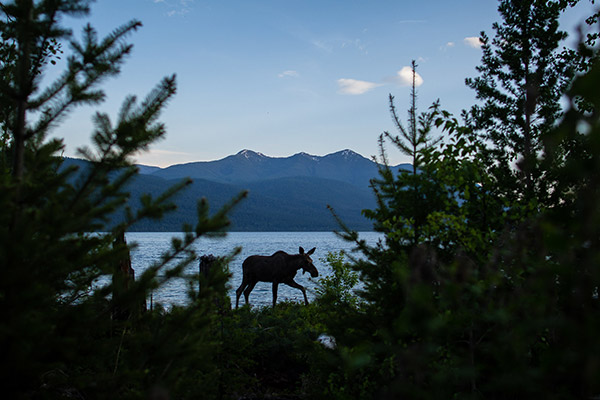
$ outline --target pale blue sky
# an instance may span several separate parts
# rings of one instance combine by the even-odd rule
[[[491,34],[491,24],[498,19],[496,0],[346,1],[280,0],[261,1],[143,0],[101,0],[92,5],[92,14],[84,19],[64,21],[79,34],[79,26],[88,21],[103,34],[133,18],[140,19],[145,26],[129,38],[135,47],[120,76],[105,83],[108,99],[98,108],[115,115],[125,95],[134,94],[143,97],[165,75],[177,73],[178,91],[161,118],[168,127],[167,137],[137,159],[141,163],[164,166],[178,163],[219,159],[247,148],[272,156],[287,156],[301,151],[322,156],[348,147],[368,157],[377,153],[377,139],[382,130],[393,130],[388,110],[388,93],[395,95],[402,116],[408,107],[409,88],[398,73],[414,59],[418,62],[418,72],[423,81],[418,90],[419,106],[423,110],[439,97],[443,108],[457,114],[474,103],[474,93],[464,85],[464,78],[475,76],[482,52],[471,41],[482,29]],[[77,147],[89,143],[93,108],[83,108],[73,113],[54,133],[66,139],[67,155],[74,155]],[[585,11],[577,10],[564,17],[563,29],[572,29]],[[395,163],[406,161],[398,152],[390,148],[390,160]]]

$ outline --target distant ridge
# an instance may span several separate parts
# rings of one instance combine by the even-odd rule
[[[362,209],[372,209],[377,205],[368,181],[378,176],[378,164],[351,150],[347,149],[323,156],[317,156],[302,152],[286,157],[270,157],[256,151],[244,150],[220,160],[179,164],[164,168],[142,165],[137,165],[139,173],[128,185],[131,196],[130,204],[134,210],[139,207],[139,199],[142,194],[149,193],[156,196],[183,178],[190,177],[194,182],[174,198],[177,209],[158,221],[143,221],[131,227],[132,231],[179,231],[184,223],[194,223],[196,219],[196,205],[199,198],[206,197],[212,210],[217,210],[242,190],[248,190],[249,195],[231,214],[231,231],[332,231],[340,228],[326,205],[331,205],[340,219],[351,229],[366,231],[372,229],[372,223],[361,214]],[[62,167],[78,166],[80,173],[85,173],[88,163],[82,159],[65,158]],[[392,169],[411,169],[410,164],[400,164]],[[124,216],[115,214],[112,223],[119,223]]]
[[[362,187],[369,186],[369,180],[377,176],[379,168],[375,162],[349,149],[343,150],[323,156],[317,156],[302,152],[286,157],[270,157],[255,151],[245,149],[235,154],[216,161],[196,162],[174,165],[166,168],[150,171],[150,174],[166,179],[176,179],[187,177],[194,179],[204,179],[216,182],[237,184],[255,182],[268,179],[272,179],[296,177],[306,177],[336,180]],[[407,169],[411,168],[410,164],[401,164],[393,168]]]

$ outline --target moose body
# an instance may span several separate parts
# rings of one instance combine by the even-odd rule
[[[236,291],[236,309],[239,305],[239,299],[243,291],[246,304],[249,304],[248,298],[250,293],[258,282],[271,282],[273,285],[273,307],[276,304],[278,285],[282,283],[294,288],[300,289],[304,295],[305,304],[308,304],[305,288],[293,280],[299,269],[303,269],[303,272],[309,272],[312,277],[318,277],[318,272],[309,256],[314,253],[316,247],[305,253],[303,248],[299,247],[299,254],[291,255],[283,251],[279,251],[270,256],[253,255],[247,258],[243,263],[243,279],[241,285]]]

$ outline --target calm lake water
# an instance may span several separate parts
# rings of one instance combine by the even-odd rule
[[[253,254],[270,255],[279,250],[285,251],[291,254],[297,254],[301,245],[306,251],[316,246],[316,251],[311,257],[320,274],[319,278],[311,279],[308,274],[297,273],[295,281],[306,287],[309,301],[314,298],[314,288],[318,279],[329,274],[330,270],[323,260],[327,253],[342,250],[348,253],[352,253],[353,243],[345,242],[332,232],[233,232],[222,238],[214,238],[200,239],[194,246],[198,255],[211,254],[215,256],[224,256],[230,254],[235,247],[242,247],[241,253],[237,255],[229,267],[233,276],[229,283],[229,295],[235,305],[235,290],[242,282],[242,263],[245,258]],[[150,232],[152,233],[133,232],[126,235],[128,244],[136,243],[137,247],[131,254],[133,267],[137,275],[141,274],[146,268],[159,260],[161,255],[169,249],[172,237],[182,235],[178,233]],[[186,303],[186,285],[184,279],[170,281],[152,295],[155,302],[159,302],[166,306],[177,304],[181,305]],[[255,306],[263,306],[272,304],[272,284],[259,282],[250,295],[250,303]],[[278,291],[278,301],[288,300],[302,302],[303,298],[301,291],[281,284]],[[371,244],[375,244],[381,235],[375,232],[364,232],[359,236]],[[198,261],[188,267],[187,273],[192,274],[198,272]],[[244,305],[243,294],[240,300]]]

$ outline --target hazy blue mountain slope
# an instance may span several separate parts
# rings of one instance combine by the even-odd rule
[[[361,215],[361,210],[374,206],[373,196],[368,190],[360,191],[351,185],[341,182],[303,178],[284,178],[276,180],[255,183],[246,187],[249,191],[248,197],[240,203],[231,215],[232,225],[230,230],[239,231],[327,231],[337,229],[337,224],[326,206],[330,204],[347,224],[358,230],[371,230],[371,223]],[[178,208],[166,216],[163,220],[156,222],[145,221],[134,226],[134,230],[145,231],[178,231],[184,223],[194,223],[197,201],[203,197],[207,198],[213,212],[217,210],[245,187],[217,183],[198,179],[174,198]],[[146,180],[154,178],[141,176],[130,187],[132,199],[138,198],[149,186],[158,193],[177,181],[157,180],[149,185]],[[323,191],[324,184],[329,191]]]
[[[60,166],[59,170],[62,171],[68,168],[75,167],[77,167],[79,172],[83,172],[87,167],[89,164],[89,162],[85,160],[81,159],[66,157],[64,157]]]
[[[156,166],[150,166],[137,164],[136,166],[138,167],[140,175],[141,174],[151,174],[160,170],[161,170],[161,168]]]
[[[87,167],[89,163],[85,160],[81,159],[68,157],[64,157],[63,162],[60,168],[62,170],[69,167],[74,166],[80,167],[80,172]],[[138,168],[140,174],[146,175],[150,175],[153,173],[161,170],[161,168],[156,166],[151,166],[136,164]]]
[[[282,214],[279,218],[287,221],[282,230],[329,230],[339,228],[326,205],[331,205],[342,219],[357,229],[364,230],[371,230],[372,224],[361,215],[361,210],[365,208],[373,208],[375,204],[374,196],[367,187],[362,190],[344,182],[316,178],[298,177],[292,177],[251,183],[246,186],[249,190],[249,197],[253,198],[253,193],[259,203],[268,199],[273,202],[273,209]],[[278,219],[273,218],[273,223],[277,223]],[[284,228],[289,225],[289,229]]]
[[[186,177],[204,179],[217,182],[239,184],[280,178],[301,177],[306,177],[336,180],[362,187],[368,186],[370,179],[377,176],[378,172],[376,163],[350,150],[345,150],[324,156],[314,156],[304,153],[299,153],[289,157],[279,158],[266,156],[262,154],[248,150],[244,150],[238,153],[216,161],[179,164],[152,172],[152,175],[168,179],[174,179]],[[409,164],[401,164],[398,168],[409,168]]]
[[[223,163],[215,162],[194,164],[209,164],[215,175],[221,167],[228,165],[248,182],[226,182],[184,175],[181,169],[177,174],[194,177],[193,183],[177,194],[173,200],[177,206],[176,210],[167,214],[161,221],[142,221],[133,226],[131,230],[144,231],[179,231],[184,223],[195,224],[197,201],[203,197],[208,198],[212,213],[216,211],[242,190],[248,190],[250,195],[231,213],[232,231],[330,231],[340,228],[326,205],[331,205],[342,220],[354,230],[372,230],[372,224],[361,215],[361,210],[375,207],[374,197],[368,185],[371,174],[377,174],[377,164],[355,153],[346,151],[335,153],[315,160],[310,156],[302,153],[284,159],[274,159],[255,153],[242,152]],[[157,196],[182,179],[165,179],[160,175],[168,169],[140,166],[141,173],[129,183],[127,189],[131,194],[129,204],[135,211],[139,206],[139,197],[146,192]],[[80,167],[80,173],[84,174],[88,163],[82,159],[64,159],[63,168],[74,165]],[[124,214],[114,216],[114,224],[122,220]],[[262,163],[270,164],[274,160],[274,166],[265,167]],[[324,178],[318,175],[327,175],[336,179]],[[261,174],[272,178],[259,179]],[[277,175],[299,174],[294,176],[277,176]]]

